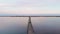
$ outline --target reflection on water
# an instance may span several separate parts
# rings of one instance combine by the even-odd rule
[[[27,34],[27,23],[28,25],[27,21],[28,23],[28,18],[26,17],[0,17],[0,34]]]
[[[60,17],[32,17],[32,23],[34,30],[36,34],[60,34]]]

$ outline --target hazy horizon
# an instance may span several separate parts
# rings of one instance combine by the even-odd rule
[[[1,16],[60,16],[60,0],[0,0],[0,34],[2,33],[4,34],[4,33],[18,33],[18,34],[26,34],[27,33],[28,17],[26,18],[26,17],[1,17]],[[47,32],[47,33],[54,33],[56,30],[58,34],[60,32],[60,23],[59,23],[60,22],[60,17],[53,17],[53,18],[47,17],[47,18],[46,17],[39,17],[39,18],[38,17],[35,19],[35,18],[32,18],[32,25],[33,25],[34,30],[36,33],[40,33],[40,31],[45,33]],[[41,23],[42,25],[40,25]],[[41,29],[40,26],[41,26]],[[52,28],[53,25],[53,28]],[[53,29],[53,32],[52,32]],[[35,20],[37,20],[35,21]],[[51,29],[50,28],[51,28]],[[59,29],[58,29],[59,28]],[[55,30],[54,29],[55,29]],[[47,31],[46,31],[47,30]]]
[[[60,16],[60,14],[0,14],[0,16]]]

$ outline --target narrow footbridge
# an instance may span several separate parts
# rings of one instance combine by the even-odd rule
[[[32,25],[31,21],[31,17],[29,17],[28,25],[27,34],[34,34],[33,26]]]

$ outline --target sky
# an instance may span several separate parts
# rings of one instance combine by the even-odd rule
[[[0,0],[0,14],[60,14],[60,0]]]

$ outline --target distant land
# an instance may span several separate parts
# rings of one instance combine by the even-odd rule
[[[0,14],[0,16],[60,16],[60,14]]]

